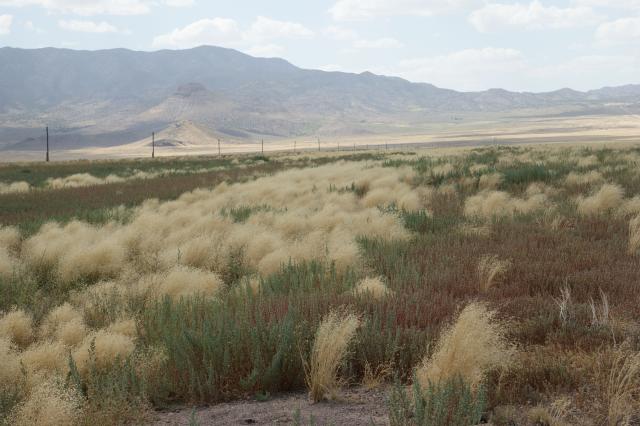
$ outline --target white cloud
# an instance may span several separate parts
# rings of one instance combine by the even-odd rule
[[[606,8],[636,9],[640,9],[640,0],[573,0],[573,4],[581,6],[608,7]]]
[[[285,50],[282,46],[274,44],[268,44],[266,45],[256,45],[244,50],[244,51],[250,55],[258,57],[277,57],[282,56]]]
[[[343,49],[344,52],[350,52],[356,49],[377,49],[400,48],[405,45],[393,37],[384,37],[370,40],[361,38],[355,30],[347,28],[335,26],[328,26],[323,32],[324,35],[330,39],[342,42],[346,42],[350,43],[350,47]]]
[[[513,4],[504,4],[494,3],[485,5],[482,9],[475,11],[470,15],[469,20],[476,29],[481,32],[489,32],[507,29],[516,29],[531,30],[568,28],[593,25],[602,19],[589,7],[580,6],[578,7],[562,8],[554,6],[544,6],[539,0],[535,0],[528,4],[517,3]]]
[[[153,47],[186,48],[202,45],[212,45],[235,46],[241,38],[241,32],[237,23],[235,20],[222,18],[214,18],[212,19],[203,19],[190,24],[183,28],[179,29],[175,29],[169,33],[155,37],[152,43]]]
[[[25,21],[24,24],[24,28],[28,31],[34,32],[35,33],[40,34],[45,33],[43,32],[45,31],[40,28],[36,27],[36,25],[32,22],[34,21]]]
[[[394,38],[385,37],[373,40],[367,40],[361,39],[357,40],[353,43],[353,47],[357,49],[381,49],[398,48],[403,47],[403,44]]]
[[[63,29],[70,31],[78,32],[95,33],[115,33],[120,32],[118,28],[106,22],[97,22],[86,20],[58,20],[58,26]]]
[[[259,56],[275,56],[280,55],[285,51],[282,46],[270,42],[279,39],[309,37],[313,35],[312,31],[300,24],[292,22],[280,21],[260,16],[244,31],[235,20],[224,18],[203,19],[181,28],[174,29],[172,32],[155,37],[152,43],[153,47],[182,48],[188,48],[203,45],[214,45],[233,48],[243,49],[251,54],[255,54]]]
[[[301,37],[308,37],[313,36],[313,32],[304,26],[298,23],[284,21],[280,21],[261,16],[258,16],[247,31],[245,32],[244,37],[253,41],[262,41],[280,38]]]
[[[76,14],[85,16],[100,15],[137,15],[149,13],[151,1],[147,0],[0,0],[0,6],[22,7],[25,6],[39,6],[51,12]]]
[[[355,30],[336,26],[329,26],[322,32],[329,38],[334,40],[343,41],[354,40],[358,38],[358,34]]]
[[[84,16],[107,15],[140,15],[149,13],[152,6],[161,4],[172,7],[185,7],[195,5],[195,0],[163,0],[159,2],[155,0],[0,0],[0,6],[13,7],[38,6],[43,8],[51,12],[67,14],[74,14]]]
[[[11,33],[11,29],[13,21],[13,15],[4,14],[0,16],[0,35],[7,34]]]
[[[640,42],[640,16],[638,17],[624,18],[609,22],[605,22],[598,27],[596,31],[596,41],[599,45],[604,46],[617,45],[631,43],[636,43]]]
[[[189,7],[194,5],[195,4],[195,0],[164,0],[164,4],[171,7]]]
[[[515,49],[487,47],[480,49],[467,49],[435,57],[417,58],[401,61],[398,67],[388,70],[383,70],[383,74],[398,75],[413,81],[429,82],[441,87],[454,88],[460,90],[481,90],[491,87],[514,86],[513,77],[526,68],[526,61],[522,53]]]
[[[455,11],[466,7],[479,6],[483,4],[482,0],[337,0],[329,11],[334,20],[365,20],[380,17],[404,15],[413,15],[428,16]]]
[[[595,81],[597,86],[617,86],[637,82],[640,71],[640,57],[631,55],[589,55],[569,59],[561,63],[533,68],[527,74],[535,81],[548,81],[556,87],[569,87],[580,90],[593,89]]]

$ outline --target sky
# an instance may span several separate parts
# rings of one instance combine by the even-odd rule
[[[298,67],[334,71],[359,72],[367,71],[464,91],[500,88],[517,91],[549,91],[567,87],[579,90],[640,83],[640,0],[250,0],[0,0],[0,46],[28,48],[53,47],[91,50],[122,47],[136,50],[183,49],[206,44],[232,48],[254,56],[284,58]]]

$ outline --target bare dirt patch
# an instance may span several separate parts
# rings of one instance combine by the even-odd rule
[[[152,424],[160,426],[189,425],[193,415],[198,425],[267,425],[280,424],[284,425],[295,424],[297,416],[300,424],[369,426],[374,425],[389,425],[386,405],[387,389],[379,389],[369,390],[362,388],[355,388],[343,392],[338,400],[316,403],[310,401],[307,393],[295,393],[278,395],[264,402],[253,400],[236,401],[207,407],[193,408],[182,408],[172,412],[158,412]]]

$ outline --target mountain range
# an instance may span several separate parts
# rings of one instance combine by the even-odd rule
[[[487,116],[552,116],[598,114],[624,114],[640,112],[640,84],[605,88],[583,92],[567,89],[544,93],[511,92],[501,89],[473,92],[462,92],[366,72],[360,74],[301,69],[282,59],[253,57],[231,49],[204,46],[187,50],[144,52],[121,49],[86,51],[53,48],[33,49],[0,48],[0,148],[35,149],[43,127],[48,124],[56,133],[60,147],[110,146],[128,143],[142,139],[152,131],[171,129],[186,123],[198,127],[200,134],[234,140],[272,139],[321,135],[352,135],[389,132],[420,127],[426,123],[472,119]]]

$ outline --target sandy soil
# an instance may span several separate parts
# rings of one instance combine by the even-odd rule
[[[350,425],[357,426],[388,425],[386,399],[387,389],[367,390],[363,388],[357,388],[343,391],[340,400],[313,404],[308,401],[307,393],[296,393],[279,395],[264,402],[254,400],[238,401],[219,404],[209,407],[195,408],[195,418],[198,425],[290,425],[295,423],[296,413],[299,409],[300,424],[331,425]],[[194,408],[182,408],[172,412],[160,412],[155,415],[156,419],[152,424],[159,426],[189,425]]]
[[[564,118],[545,118],[512,120],[442,125],[431,129],[403,134],[373,135],[334,138],[322,137],[319,144],[322,151],[382,150],[387,148],[397,150],[424,148],[429,149],[494,145],[555,144],[559,143],[600,145],[612,143],[634,144],[640,142],[640,116],[629,115],[625,116],[591,116]],[[52,160],[131,158],[150,156],[150,138],[130,144],[104,148],[86,148],[51,152]],[[318,152],[318,142],[314,136],[296,139],[265,140],[264,152],[288,152],[298,151]],[[218,155],[217,141],[213,144],[189,144],[181,146],[156,147],[156,156],[203,155]],[[262,149],[261,141],[241,142],[221,141],[220,154],[251,153],[260,153]],[[41,161],[44,157],[43,152],[11,151],[1,151],[0,161]],[[199,139],[199,134],[181,136],[189,140]]]

